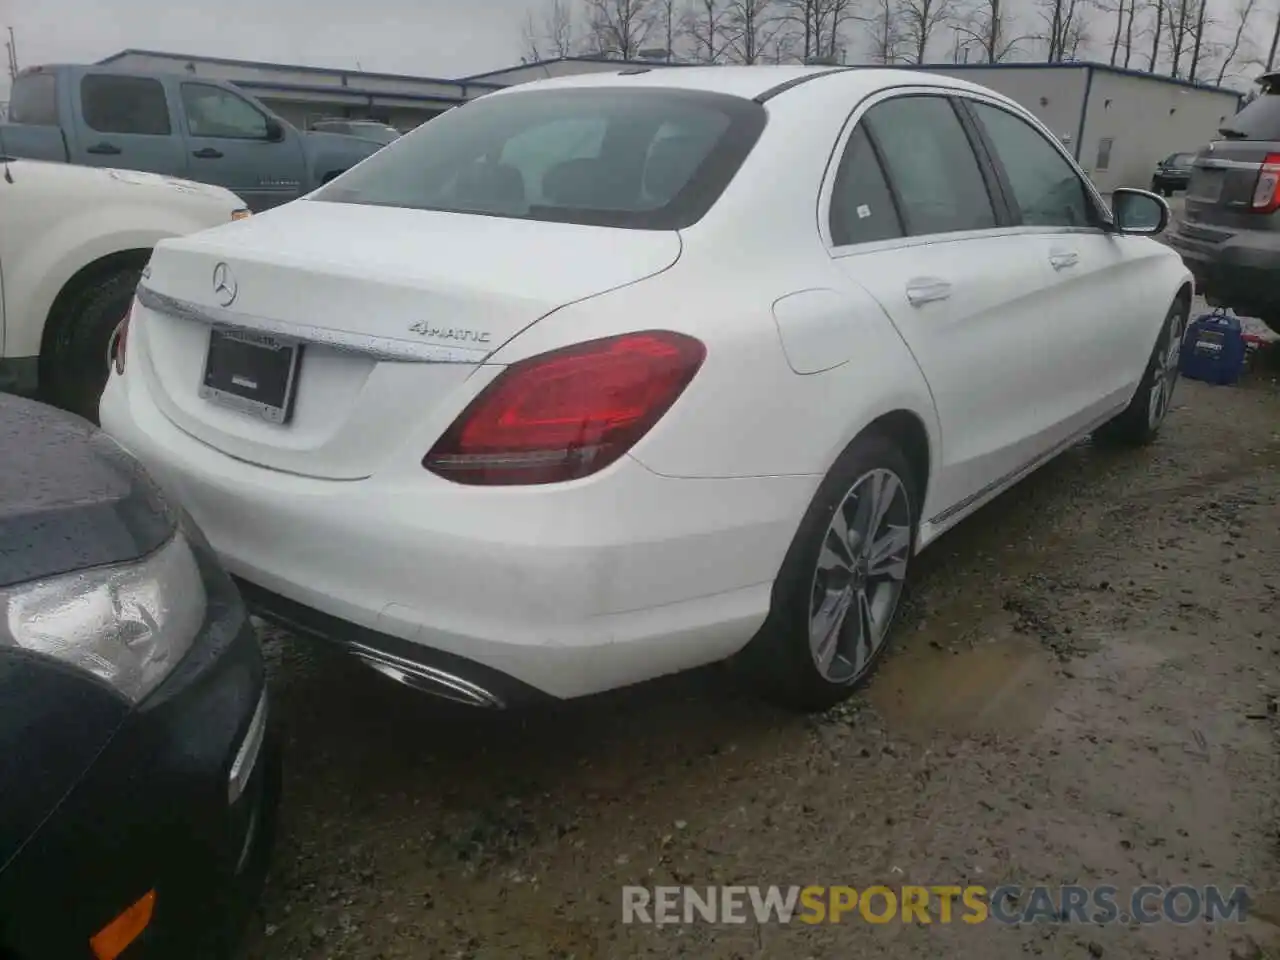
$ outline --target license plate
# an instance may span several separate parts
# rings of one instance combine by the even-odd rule
[[[1225,171],[1216,169],[1201,169],[1194,174],[1188,186],[1188,198],[1210,203],[1216,203],[1221,194],[1225,177]]]
[[[225,328],[212,328],[199,395],[208,401],[232,408],[273,424],[286,424],[291,419],[296,382],[301,356],[301,344],[296,341],[269,334]]]

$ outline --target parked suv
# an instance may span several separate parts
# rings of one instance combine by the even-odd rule
[[[1222,138],[1201,149],[1196,157],[1187,189],[1184,216],[1167,240],[1181,255],[1210,304],[1229,307],[1239,314],[1260,317],[1271,329],[1280,332],[1280,72],[1261,77],[1261,93],[1218,131]]]

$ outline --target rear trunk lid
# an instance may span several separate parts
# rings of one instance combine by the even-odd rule
[[[1200,239],[1219,241],[1228,238],[1236,231],[1266,229],[1273,217],[1255,212],[1251,208],[1263,162],[1268,155],[1280,153],[1280,143],[1270,141],[1218,140],[1203,148],[1196,158],[1186,192],[1184,222],[1188,233]]]
[[[237,459],[290,473],[333,479],[359,479],[371,475],[404,439],[406,423],[430,413],[502,344],[558,307],[658,274],[678,260],[682,242],[675,231],[628,230],[439,212],[302,200],[250,219],[159,245],[142,284],[130,331],[147,385],[164,413],[185,432]],[[286,359],[299,346],[296,365]]]

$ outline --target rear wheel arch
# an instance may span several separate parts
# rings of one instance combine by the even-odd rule
[[[77,330],[84,307],[95,300],[95,294],[112,285],[123,288],[147,265],[152,253],[151,248],[132,248],[104,255],[83,266],[64,283],[55,298],[44,321],[39,358],[39,383],[41,396],[65,406],[69,398],[61,395],[68,381],[73,383],[81,371],[62,370],[65,348],[78,337],[92,337],[99,339],[94,330]],[[104,372],[106,367],[105,341],[100,352]]]
[[[933,453],[928,429],[919,415],[907,409],[896,409],[878,417],[866,426],[850,443],[869,433],[875,433],[884,437],[897,445],[911,466],[916,495],[920,501],[915,506],[918,520],[927,495],[933,461]]]

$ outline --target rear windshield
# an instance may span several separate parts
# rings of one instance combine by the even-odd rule
[[[392,144],[312,196],[312,200],[470,213],[501,217],[653,230],[681,229],[699,221],[723,191],[755,143],[765,123],[765,109],[751,100],[706,92],[668,89],[593,88],[516,92],[485,97],[445,113]]]
[[[1280,92],[1273,84],[1271,91],[1260,95],[1246,106],[1234,117],[1227,120],[1219,130],[1222,135],[1230,139],[1257,140],[1275,141],[1280,139]]]
[[[8,119],[11,123],[54,126],[58,125],[57,88],[56,75],[51,72],[33,72],[19,75],[13,83],[8,110]]]

